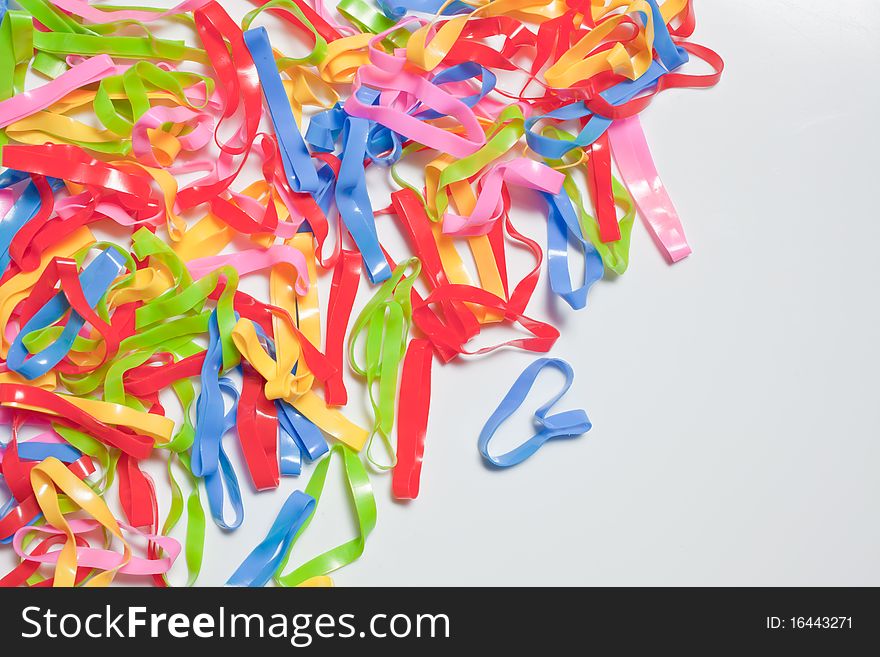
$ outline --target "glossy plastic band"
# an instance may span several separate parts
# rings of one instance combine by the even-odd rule
[[[498,467],[511,467],[521,463],[533,455],[549,440],[557,438],[571,438],[580,436],[589,431],[592,426],[584,410],[567,411],[551,415],[547,414],[565,394],[573,382],[574,374],[570,365],[559,359],[542,358],[533,363],[523,371],[487,422],[479,436],[478,446],[481,454],[488,462]],[[489,443],[501,424],[513,414],[525,400],[539,373],[549,366],[561,372],[565,377],[565,382],[560,392],[536,410],[534,414],[534,422],[539,431],[519,446],[504,454],[493,456],[489,453]]]
[[[343,445],[338,445],[333,448],[325,459],[318,463],[304,492],[314,500],[315,504],[312,512],[291,539],[274,575],[275,581],[282,586],[296,586],[315,577],[327,575],[360,557],[364,550],[367,538],[375,526],[376,518],[376,506],[368,476],[361,461],[355,452]],[[288,574],[282,574],[289,560],[291,552],[298,538],[307,528],[314,517],[325,484],[329,466],[334,454],[339,454],[344,468],[346,483],[358,523],[358,536],[306,562]]]
[[[397,463],[392,472],[392,492],[396,499],[415,499],[419,493],[419,485],[427,426],[431,392],[431,367],[433,356],[429,341],[422,339],[415,339],[410,342],[404,359],[398,415]]]
[[[652,158],[638,116],[615,122],[609,133],[613,153],[622,177],[656,240],[671,262],[676,262],[688,256],[691,251],[678,215],[658,174]]]
[[[272,118],[290,188],[296,192],[318,192],[319,181],[310,155],[302,136],[296,128],[296,123],[279,74],[277,70],[266,30],[261,27],[246,31],[243,38],[252,55],[259,74],[264,96]]]
[[[287,499],[266,537],[251,553],[227,581],[228,586],[263,586],[269,582],[281,563],[288,555],[292,542],[314,511],[317,501],[307,494],[295,490]]]

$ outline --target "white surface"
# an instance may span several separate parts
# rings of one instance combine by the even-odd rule
[[[639,222],[634,232],[630,270],[619,281],[599,283],[580,314],[558,305],[551,317],[563,334],[551,355],[569,360],[576,370],[575,384],[559,408],[586,407],[595,427],[584,439],[551,443],[521,467],[499,472],[484,468],[475,445],[480,428],[511,382],[535,356],[508,350],[473,362],[436,368],[420,499],[408,504],[393,503],[388,476],[373,477],[379,510],[378,524],[360,561],[337,573],[338,585],[880,585],[880,498],[877,385],[877,292],[880,282],[876,252],[880,230],[872,203],[880,141],[876,128],[879,7],[870,0],[813,1],[701,0],[695,41],[719,51],[728,66],[721,84],[713,90],[665,92],[642,117],[658,168],[681,214],[695,255],[668,267]],[[307,481],[285,479],[279,492],[246,495],[247,520],[239,531],[226,536],[210,524],[202,584],[222,584],[266,531],[287,493]],[[342,491],[332,490],[294,553],[292,565],[353,535]],[[522,412],[501,430],[498,446],[510,445],[531,428]],[[545,271],[529,311],[538,318],[549,318]],[[531,411],[558,382],[558,375],[547,373],[526,405]],[[544,242],[543,227],[521,219],[527,233]],[[250,4],[238,0],[224,4],[237,19]],[[329,281],[323,280],[320,294],[325,304]]]

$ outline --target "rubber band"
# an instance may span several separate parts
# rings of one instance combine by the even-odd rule
[[[415,280],[419,275],[421,264],[416,257],[398,265],[354,321],[349,338],[349,361],[354,372],[366,380],[368,396],[373,410],[374,424],[367,450],[367,457],[373,465],[381,469],[392,469],[396,463],[395,453],[389,438],[394,423],[394,404],[397,393],[398,370],[405,351],[412,316],[411,291]],[[381,465],[373,460],[371,453],[372,438],[376,435],[380,437],[392,459],[391,465]],[[361,364],[356,355],[360,335],[364,336],[364,359]]]
[[[121,574],[144,576],[165,573],[170,569],[182,549],[180,545],[174,538],[153,534],[144,534],[143,538],[159,545],[166,552],[166,556],[159,559],[151,559],[134,556],[115,571]],[[39,564],[57,564],[62,556],[57,552],[49,552],[42,554],[26,553],[22,546],[24,536],[31,532],[49,536],[65,534],[62,530],[51,527],[39,527],[35,528],[25,527],[16,532],[13,544],[16,554],[26,562],[35,562]],[[120,556],[107,550],[93,548],[86,545],[78,545],[76,559],[77,567],[107,571],[116,568]],[[85,520],[72,520],[69,524],[70,529],[76,536],[87,533],[100,527],[100,522]],[[121,523],[120,528],[136,535],[142,533],[130,525]]]
[[[274,574],[275,582],[282,586],[297,586],[315,577],[327,575],[360,557],[364,550],[366,540],[376,524],[376,508],[375,501],[366,471],[361,461],[352,450],[341,444],[333,447],[327,457],[318,463],[303,493],[314,500],[312,511],[289,542],[286,550]],[[342,461],[348,491],[358,521],[358,536],[311,559],[287,574],[282,574],[288,563],[291,553],[299,536],[307,529],[317,510],[325,484],[330,462],[334,454],[339,454]]]
[[[428,340],[415,339],[410,341],[403,364],[400,401],[398,409],[398,427],[397,464],[392,473],[392,492],[396,499],[415,499],[419,493],[419,485],[427,426],[431,392],[431,366],[433,355]]]
[[[33,379],[45,373],[60,362],[70,349],[74,338],[87,319],[80,313],[85,312],[85,308],[94,309],[99,298],[105,294],[111,282],[115,279],[124,263],[112,249],[106,249],[90,266],[84,270],[73,290],[68,289],[43,304],[42,308],[32,315],[22,328],[9,350],[7,357],[7,364],[10,369],[21,374],[29,379]],[[61,318],[71,304],[75,294],[81,302],[76,304],[80,312],[73,311],[58,341],[37,354],[33,354],[26,361],[22,338],[31,331],[45,327]],[[88,313],[93,318],[97,317],[92,313]],[[73,282],[72,277],[68,277],[69,282]]]
[[[478,447],[484,459],[496,467],[511,467],[521,463],[533,455],[549,440],[556,438],[567,438],[578,437],[589,431],[592,426],[584,410],[577,410],[548,415],[549,411],[568,391],[573,381],[574,375],[571,365],[559,359],[542,358],[536,361],[526,368],[516,380],[510,390],[487,421],[479,436]],[[538,430],[536,434],[517,447],[504,454],[493,456],[489,454],[489,443],[500,426],[524,401],[539,373],[549,366],[561,372],[565,377],[565,382],[560,392],[536,410],[534,414],[534,423]]]
[[[299,491],[294,491],[286,501],[264,540],[256,546],[226,583],[231,586],[263,586],[270,581],[281,562],[286,556],[295,536],[314,511],[316,500],[310,496]]]
[[[327,404],[333,406],[343,406],[347,403],[348,397],[342,376],[343,354],[343,343],[348,322],[357,292],[361,269],[361,260],[356,252],[343,250],[332,279],[328,310],[327,330],[325,343],[327,356],[337,371],[325,384],[325,399]]]
[[[639,121],[637,116],[615,122],[610,133],[610,139],[615,159],[622,176],[636,204],[658,243],[672,262],[676,262],[688,256],[691,252],[678,215],[657,172]]]
[[[104,568],[88,582],[86,586],[99,586],[109,584],[119,570],[131,561],[131,550],[124,538],[117,522],[110,513],[103,501],[74,476],[58,461],[50,458],[35,467],[31,472],[31,479],[37,501],[44,516],[49,524],[61,530],[68,537],[62,549],[58,554],[54,576],[54,586],[58,587],[74,585],[78,563],[78,552],[75,540],[75,532],[63,515],[58,500],[56,486],[66,493],[69,499],[85,511],[123,543],[123,554],[118,557],[114,563],[104,564]]]
[[[345,119],[342,129],[343,156],[336,184],[335,196],[341,217],[362,255],[366,272],[372,283],[380,283],[391,277],[391,272],[381,251],[373,217],[372,206],[367,193],[364,174],[363,161],[366,156],[366,145],[370,127],[370,123],[360,118],[350,117]]]
[[[279,427],[276,406],[267,400],[262,392],[263,383],[257,372],[248,363],[242,363],[243,377],[242,391],[236,420],[238,436],[254,487],[258,490],[267,490],[279,486],[280,472],[278,462],[278,435]]]
[[[259,74],[264,96],[271,114],[290,188],[295,192],[317,192],[319,185],[317,175],[309,153],[302,136],[296,128],[296,124],[279,75],[265,28],[260,27],[244,32],[244,39],[253,57]]]
[[[31,91],[25,96],[20,96],[0,102],[0,128],[4,128],[12,123],[49,106],[62,98],[74,89],[90,84],[99,80],[115,71],[115,66],[112,59],[106,55],[100,55],[89,59],[78,65],[73,67],[62,75],[39,89]]]

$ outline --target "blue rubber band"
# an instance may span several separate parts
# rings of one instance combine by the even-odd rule
[[[371,125],[368,120],[350,116],[345,122],[342,132],[343,150],[340,169],[335,192],[336,203],[342,219],[360,251],[370,281],[375,284],[391,278],[391,270],[379,243],[372,206],[366,186],[364,164],[367,141]]]
[[[79,451],[72,446],[67,444],[57,443],[47,443],[35,441],[24,442],[18,443],[17,450],[20,458],[25,460],[36,461],[42,461],[48,458],[53,457],[65,463],[72,463],[79,459],[82,455]]]
[[[443,8],[444,0],[393,0],[389,1],[383,0],[377,0],[377,4],[385,16],[394,21],[398,21],[411,11],[434,15],[440,14],[446,16],[465,14],[473,12],[475,8],[458,0],[454,0]]]
[[[588,146],[605,133],[612,123],[612,119],[599,115],[594,115],[586,106],[585,102],[579,101],[559,108],[543,115],[532,116],[525,121],[525,132],[527,143],[531,149],[546,159],[560,159],[571,150]],[[668,72],[660,63],[654,61],[646,72],[637,79],[622,82],[599,94],[612,105],[622,105],[656,83],[659,78]],[[562,121],[579,119],[590,116],[591,118],[574,140],[562,140],[550,138],[534,132],[532,128],[540,121],[546,119],[554,119]]]
[[[278,453],[279,465],[279,471],[282,476],[299,476],[302,472],[302,467],[303,459],[302,450],[296,440],[295,433],[288,423],[286,426],[281,416],[281,411],[279,407],[279,402],[276,400],[275,404],[276,408],[276,414],[279,425],[278,439],[279,443]]]
[[[662,63],[668,71],[674,70],[690,60],[686,50],[673,42],[663,15],[656,0],[646,0],[652,6],[652,17],[654,32],[653,48]],[[641,18],[643,25],[647,25],[647,17],[644,12],[639,11],[634,13]]]
[[[317,193],[321,185],[310,154],[297,125],[275,61],[267,30],[263,26],[244,31],[244,40],[256,66],[264,96],[269,110],[289,185],[294,192],[304,192]]]
[[[345,121],[348,116],[340,103],[336,103],[333,108],[315,114],[310,120],[305,139],[312,149],[323,152],[330,152],[334,151],[342,131]]]
[[[0,175],[0,189],[8,187],[18,182],[20,182],[30,177],[29,173],[13,169],[5,169]]]
[[[32,219],[38,212],[41,206],[40,193],[31,181],[25,188],[13,206],[0,221],[0,277],[6,271],[10,262],[9,248],[13,239],[20,229]],[[63,181],[49,177],[47,180],[53,192],[57,192],[63,185]],[[13,172],[8,178],[8,184],[0,184],[0,188],[4,188],[27,177],[18,178],[18,172]],[[1,182],[6,183],[6,179]]]
[[[321,209],[325,217],[329,217],[332,210],[335,196],[336,175],[332,167],[327,163],[319,160],[319,165],[317,173],[320,183],[319,189],[313,196],[315,201]],[[308,220],[304,220],[297,232],[313,232]]]
[[[70,351],[75,340],[86,320],[73,310],[59,337],[51,344],[28,358],[28,352],[23,343],[23,339],[32,332],[49,326],[61,319],[71,307],[63,292],[59,292],[34,314],[19,332],[8,352],[7,365],[10,369],[31,380],[43,375],[60,362]],[[125,265],[125,261],[114,248],[106,248],[80,274],[79,279],[86,301],[90,307],[94,308]]]
[[[317,502],[311,496],[300,491],[294,491],[287,499],[266,536],[250,553],[227,581],[227,586],[252,587],[261,587],[268,583],[286,555],[295,536],[314,511]]]
[[[232,405],[229,411],[224,416],[223,432],[217,442],[217,448],[219,468],[213,472],[205,474],[204,479],[209,506],[213,520],[222,530],[235,530],[242,524],[244,517],[244,510],[239,483],[232,464],[227,455],[223,446],[222,438],[236,427],[237,408],[239,397],[238,392],[231,380],[225,377],[218,380],[221,391],[232,397]],[[234,519],[230,524],[226,522],[224,514],[224,488],[228,493],[229,503],[233,511]]]
[[[389,167],[396,163],[402,155],[403,141],[399,134],[380,124],[371,122],[371,126],[368,135],[365,153],[375,164],[385,167]]]
[[[366,187],[364,161],[368,156],[379,164],[388,165],[399,159],[401,149],[400,138],[389,130],[376,128],[374,122],[348,115],[338,102],[334,107],[313,116],[306,132],[306,140],[313,149],[324,152],[333,152],[338,141],[342,142],[341,162],[334,193],[337,208],[341,218],[356,244],[361,255],[370,281],[375,284],[391,277],[391,270],[379,243],[371,201]],[[362,87],[358,92],[359,100],[368,104],[378,100],[378,91]]]
[[[222,446],[222,439],[235,425],[238,397],[238,392],[228,379],[219,377],[222,367],[222,354],[216,308],[211,314],[209,322],[209,342],[201,372],[201,390],[196,402],[195,434],[191,451],[191,470],[195,476],[204,478],[211,513],[217,525],[224,529],[235,529],[242,523],[244,514],[237,476]],[[235,521],[227,524],[224,518],[224,481],[229,492],[229,500],[235,515]],[[224,391],[233,398],[233,406],[227,414],[223,397]]]
[[[569,198],[564,190],[557,195],[541,192],[548,205],[548,268],[551,290],[567,302],[572,309],[577,310],[582,309],[586,306],[588,293],[592,285],[604,276],[604,264],[601,256],[593,244],[583,237],[580,225]],[[584,254],[585,263],[583,284],[576,289],[572,283],[568,260],[568,246],[570,240],[580,244]]]
[[[318,427],[310,420],[300,413],[292,405],[280,399],[277,403],[279,412],[278,417],[280,423],[296,442],[301,450],[311,461],[315,461],[330,450],[326,440]]]
[[[562,412],[554,415],[548,415],[549,410],[564,396],[571,386],[574,376],[574,372],[569,364],[561,359],[541,358],[529,365],[516,380],[510,390],[490,417],[480,434],[478,442],[479,451],[488,462],[498,467],[511,467],[521,463],[533,455],[549,440],[556,438],[571,438],[580,436],[590,430],[592,426],[585,411],[580,409]],[[506,453],[498,456],[491,456],[488,451],[489,443],[500,426],[523,404],[539,373],[546,367],[555,368],[564,374],[565,382],[560,392],[534,412],[534,423],[539,428],[538,432],[521,445]]]
[[[224,406],[219,381],[222,368],[222,356],[216,312],[214,309],[209,319],[209,343],[204,359],[200,376],[201,380],[201,389],[196,404],[195,434],[192,449],[191,469],[195,476],[202,477],[207,473],[216,471],[218,467],[218,453],[216,447],[222,434],[224,425]]]

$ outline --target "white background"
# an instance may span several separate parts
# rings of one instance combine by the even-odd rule
[[[880,229],[874,202],[880,141],[876,127],[880,10],[874,1],[700,0],[694,40],[718,51],[728,65],[720,85],[710,91],[666,91],[642,116],[657,166],[680,212],[694,255],[668,267],[639,221],[634,231],[630,271],[620,279],[596,285],[584,312],[546,301],[546,270],[529,310],[533,316],[552,320],[563,333],[551,355],[569,360],[576,372],[575,384],[558,409],[585,407],[595,428],[582,439],[552,442],[520,467],[498,472],[485,468],[476,449],[478,432],[510,383],[535,356],[508,350],[475,361],[434,368],[432,404],[420,498],[406,505],[391,501],[389,476],[373,476],[379,519],[362,558],[336,575],[337,585],[880,585],[880,445],[878,439],[877,247]],[[239,531],[226,536],[210,524],[202,584],[222,584],[268,528],[287,494],[306,480],[285,479],[279,492],[253,494],[240,467],[248,516]],[[316,519],[294,551],[292,566],[354,535],[336,466]],[[531,435],[529,413],[559,385],[560,375],[547,372],[525,406],[500,432],[495,449],[505,449]],[[545,242],[539,214],[526,212],[515,220],[524,232]],[[299,52],[282,29],[271,26],[272,43],[285,52]],[[222,3],[237,20],[251,4],[236,0]],[[360,389],[350,386],[354,418],[363,418]],[[388,193],[381,173],[369,179],[377,199]],[[330,281],[321,279],[323,305]]]

